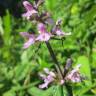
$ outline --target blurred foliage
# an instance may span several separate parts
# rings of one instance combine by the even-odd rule
[[[8,0],[0,0],[0,4],[3,10],[1,10],[2,14],[4,14],[0,16],[0,96],[60,96],[59,90],[59,86],[54,85],[46,90],[41,90],[37,87],[40,82],[38,76],[38,72],[42,70],[45,66],[49,68],[53,67],[53,63],[47,50],[46,46],[42,43],[39,49],[39,44],[36,44],[32,46],[26,50],[23,50],[22,47],[24,42],[23,38],[19,35],[19,32],[25,31],[29,31],[29,30],[33,31],[35,30],[33,25],[20,17],[18,18],[16,17],[20,16],[24,9],[23,8],[22,1],[20,0]],[[62,45],[62,41],[51,40],[50,42],[60,63],[61,63],[63,67],[65,63],[67,58],[71,57],[73,61],[73,66],[77,64],[81,64],[81,68],[80,71],[83,76],[85,76],[86,80],[79,84],[76,84],[72,85],[73,89],[74,96],[95,96],[96,94],[96,37],[96,0],[45,0],[44,6],[43,8],[49,11],[52,15],[54,20],[57,20],[58,18],[62,18],[63,23],[62,25],[62,29],[66,32],[72,32],[72,35],[67,37],[63,40],[63,44]],[[16,15],[14,15],[14,12],[16,12]],[[65,92],[65,87],[64,90]],[[66,96],[66,91],[65,94]]]

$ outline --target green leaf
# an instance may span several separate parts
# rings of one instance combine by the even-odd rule
[[[79,9],[79,5],[78,7],[77,3],[75,3],[72,5],[71,12],[73,15],[78,13]]]
[[[11,90],[6,92],[2,95],[5,96],[16,96],[15,92]]]
[[[0,89],[4,87],[4,84],[0,83]]]
[[[55,0],[46,0],[45,3],[47,9],[51,11],[54,9],[56,3]]]
[[[30,64],[23,64],[16,66],[15,71],[15,79],[17,80],[21,80],[24,79],[29,73],[31,69],[32,71],[32,65]]]
[[[79,56],[77,60],[77,64],[81,64],[81,66],[80,70],[81,74],[85,75],[90,81],[91,84],[91,75],[90,64],[89,60],[87,56]]]
[[[87,92],[96,86],[96,83],[93,84],[89,85],[91,86],[80,85],[82,86],[77,86],[76,89],[73,90],[75,95],[76,96],[82,96]]]
[[[79,56],[77,60],[77,64],[81,64],[80,71],[80,73],[84,76],[88,78],[85,80],[84,81],[85,84],[83,86],[83,83],[79,84],[81,85],[75,89],[74,90],[76,96],[78,95],[81,96],[89,90],[90,90],[93,85],[92,86],[91,77],[90,64],[88,57],[83,55],[81,56]]]
[[[87,25],[90,25],[93,21],[96,15],[95,11],[96,13],[96,5],[93,5],[91,9],[87,12],[86,11],[84,19]]]
[[[28,89],[28,93],[33,96],[44,96],[43,93],[44,95],[43,90],[39,90],[41,89],[35,87],[32,87]]]
[[[12,27],[11,24],[12,26],[11,22],[11,18],[12,19],[10,14],[8,10],[6,10],[6,14],[3,18],[4,31],[4,38],[5,44],[9,45],[7,44],[10,42],[7,42],[11,40],[10,39]]]
[[[61,86],[56,85],[58,86],[56,86],[52,85],[54,86],[47,88],[49,89],[44,90],[38,89],[40,88],[33,87],[29,89],[28,88],[28,93],[33,96],[64,96],[62,95],[61,94]],[[64,91],[64,88],[63,89]]]

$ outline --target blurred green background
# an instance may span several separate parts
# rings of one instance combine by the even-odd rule
[[[35,29],[31,22],[27,21],[20,16],[24,12],[24,8],[22,4],[23,0],[0,0],[0,96],[60,96],[58,89],[59,88],[56,84],[46,90],[42,90],[38,89],[38,85],[40,81],[38,74],[39,70],[40,72],[45,67],[51,68],[53,66],[53,62],[48,51],[47,52],[46,44],[42,43],[40,48],[38,48],[38,44],[33,45],[29,48],[25,50],[22,49],[23,44],[25,40],[21,37],[19,33],[23,31],[34,31]],[[52,15],[54,20],[56,20],[60,18],[62,18],[63,23],[62,25],[62,29],[66,32],[72,32],[72,35],[67,37],[63,40],[63,44],[62,45],[62,41],[50,40],[50,42],[60,63],[63,66],[68,58],[71,57],[73,61],[73,65],[80,64],[82,64],[80,71],[83,76],[86,76],[87,79],[82,83],[72,85],[73,89],[74,96],[96,96],[96,0],[45,0],[44,6],[41,8],[48,10]],[[34,1],[30,0],[30,3]]]

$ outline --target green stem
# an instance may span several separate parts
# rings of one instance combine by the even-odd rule
[[[66,96],[73,96],[72,89],[72,87],[65,83],[65,85],[67,92],[68,95]]]
[[[57,71],[61,78],[62,80],[63,78],[63,73],[58,62],[53,50],[49,42],[45,42],[51,56],[53,60]]]
[[[61,85],[60,88],[60,92],[61,96],[64,96],[63,87],[63,85]]]

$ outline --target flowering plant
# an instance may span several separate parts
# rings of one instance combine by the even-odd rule
[[[71,32],[67,32],[67,33],[62,31],[61,26],[61,24],[62,20],[57,20],[55,23],[54,21],[51,17],[49,13],[47,12],[44,13],[44,12],[39,13],[39,6],[42,5],[43,2],[44,4],[43,0],[38,0],[38,2],[34,2],[34,4],[29,3],[28,1],[24,1],[23,4],[26,10],[26,11],[22,16],[28,20],[34,23],[35,21],[36,28],[38,32],[38,34],[36,34],[25,32],[20,32],[20,35],[27,39],[28,39],[24,44],[23,48],[25,49],[32,45],[33,44],[37,42],[43,42],[45,43],[52,58],[54,62],[55,69],[54,71],[50,71],[48,68],[44,68],[44,72],[46,73],[39,73],[39,77],[40,76],[43,81],[44,79],[44,83],[39,85],[39,88],[45,89],[43,88],[48,88],[51,83],[60,84],[62,86],[66,86],[66,88],[70,86],[70,88],[68,88],[69,93],[68,93],[69,95],[67,96],[73,96],[72,92],[72,88],[71,87],[68,83],[69,82],[73,83],[77,83],[82,81],[81,78],[80,72],[79,71],[80,65],[78,65],[73,69],[71,69],[71,65],[72,65],[71,59],[68,59],[63,69],[63,71],[57,59],[53,50],[49,41],[51,39],[56,39],[54,38],[60,39],[64,38],[63,37],[71,35]],[[48,26],[52,26],[51,27],[50,31],[48,31]]]

